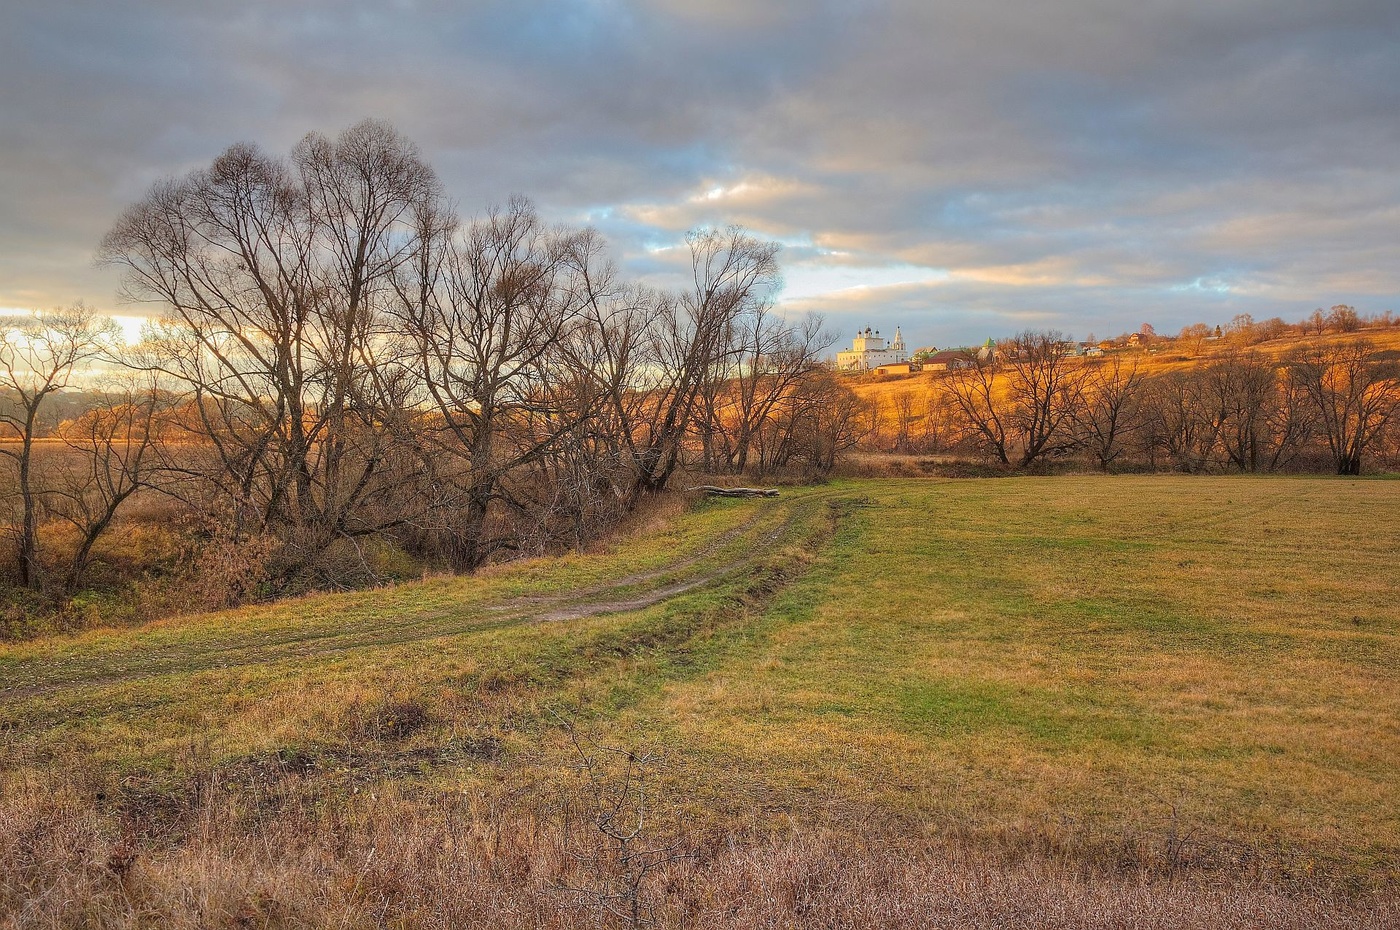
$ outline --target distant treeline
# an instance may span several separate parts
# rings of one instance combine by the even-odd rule
[[[1078,461],[1103,469],[1161,469],[1195,473],[1209,471],[1311,471],[1357,476],[1370,463],[1394,467],[1400,457],[1400,364],[1395,351],[1381,351],[1361,334],[1310,340],[1279,357],[1263,354],[1242,339],[1198,362],[1174,368],[1147,367],[1141,354],[1113,353],[1097,358],[1075,357],[1072,344],[1053,332],[1026,332],[999,344],[991,359],[941,376],[921,394],[903,388],[871,402],[893,408],[874,412],[875,429],[863,439],[867,447],[899,452],[953,453],[1025,469],[1056,461]]]
[[[1236,347],[1245,347],[1283,339],[1332,334],[1352,334],[1362,330],[1400,326],[1400,319],[1391,310],[1365,315],[1350,305],[1338,304],[1326,310],[1318,307],[1305,319],[1292,324],[1277,316],[1257,321],[1248,312],[1235,315],[1227,325],[1198,323],[1184,327],[1175,337],[1160,335],[1149,325],[1144,325],[1139,332],[1122,334],[1105,342],[1116,347],[1134,343],[1161,348],[1174,347],[1191,355],[1199,355],[1208,344],[1221,342]],[[1095,338],[1091,334],[1086,343],[1095,344]]]

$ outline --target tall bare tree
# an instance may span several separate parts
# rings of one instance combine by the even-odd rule
[[[401,305],[398,313],[408,333],[421,380],[441,422],[467,460],[461,523],[457,526],[459,563],[468,568],[479,565],[508,540],[487,538],[487,517],[493,505],[518,506],[503,478],[518,468],[538,461],[578,425],[564,415],[588,416],[592,405],[586,402],[563,409],[549,402],[553,383],[567,382],[587,389],[587,381],[573,382],[564,345],[589,298],[583,266],[597,255],[572,232],[547,228],[527,201],[515,198],[505,210],[494,210],[456,236],[448,223],[439,222],[441,258],[432,260],[426,251],[399,286]]]
[[[366,120],[332,139],[311,133],[286,160],[269,156],[250,145],[234,145],[207,168],[159,185],[124,214],[103,242],[103,257],[126,270],[125,293],[135,300],[153,303],[164,318],[133,363],[187,398],[193,441],[212,453],[213,466],[192,474],[256,528],[271,527],[311,556],[335,539],[375,532],[394,508],[371,508],[403,483],[387,474],[389,432],[379,428],[385,410],[401,400],[384,380],[385,306],[392,274],[424,248],[415,219],[439,197],[439,181],[412,144],[384,124]],[[195,470],[176,461],[171,467],[189,473]]]
[[[701,230],[688,235],[692,283],[681,295],[656,300],[638,343],[642,356],[631,383],[618,386],[613,406],[628,417],[623,425],[637,494],[664,489],[681,460],[684,440],[692,425],[697,402],[706,386],[725,374],[738,352],[736,340],[740,320],[764,307],[778,281],[777,244],[758,240],[736,226],[723,230]],[[627,394],[642,399],[638,405],[627,402]]]
[[[1376,359],[1374,346],[1368,339],[1307,347],[1292,355],[1291,366],[1299,385],[1311,401],[1338,475],[1357,475],[1361,472],[1363,456],[1400,408],[1400,375],[1394,364]]]
[[[1126,363],[1121,355],[1115,354],[1108,359],[1087,368],[1080,385],[1080,398],[1073,408],[1073,427],[1078,445],[1088,453],[1103,471],[1107,472],[1124,451],[1131,436],[1141,425],[1137,404],[1143,381],[1136,358]]]
[[[39,528],[42,500],[49,489],[38,480],[35,467],[36,442],[44,429],[57,424],[46,424],[43,417],[48,400],[70,385],[84,364],[110,351],[116,340],[115,326],[80,304],[67,309],[12,317],[0,321],[0,393],[0,428],[6,441],[0,444],[0,455],[9,460],[16,469],[16,486],[21,512],[15,538],[22,586],[38,589],[42,581]]]
[[[1007,423],[1020,449],[1019,464],[1024,467],[1045,456],[1060,453],[1072,448],[1074,440],[1071,428],[1079,401],[1082,370],[1071,360],[1063,335],[1054,331],[1040,332],[1024,331],[1000,348],[1007,374]]]

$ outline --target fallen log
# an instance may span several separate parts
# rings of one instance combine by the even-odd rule
[[[727,488],[715,486],[698,486],[687,489],[689,491],[699,491],[711,496],[741,498],[752,497],[778,497],[779,491],[775,488]]]

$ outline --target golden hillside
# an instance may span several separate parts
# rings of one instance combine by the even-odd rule
[[[1113,348],[1097,359],[1081,359],[1085,364],[1116,356],[1137,362],[1145,374],[1152,375],[1201,366],[1228,354],[1244,352],[1280,359],[1309,346],[1340,343],[1364,339],[1372,343],[1378,351],[1400,357],[1400,326],[1366,328],[1352,333],[1328,333],[1321,335],[1295,335],[1249,344],[1228,337],[1205,341],[1194,355],[1177,339],[1160,337],[1148,346]],[[892,426],[898,407],[907,395],[917,422],[925,416],[941,382],[949,375],[945,370],[904,375],[845,374],[842,381],[862,399],[873,402],[881,426]]]

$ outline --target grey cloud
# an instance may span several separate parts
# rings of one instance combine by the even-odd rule
[[[674,246],[693,224],[739,222],[789,242],[790,281],[813,269],[919,267],[947,274],[941,282],[836,292],[792,305],[824,308],[840,325],[900,323],[915,341],[962,339],[1036,323],[1080,331],[1115,332],[1151,320],[1164,329],[1241,312],[1285,316],[1346,299],[1372,311],[1393,307],[1400,292],[1400,9],[1390,0],[1289,0],[997,2],[825,2],[718,0],[343,3],[259,0],[237,4],[17,2],[0,14],[0,306],[50,305],[80,297],[111,307],[116,282],[88,262],[93,247],[120,210],[157,178],[205,163],[234,140],[283,152],[308,130],[334,131],[365,116],[388,118],[419,143],[466,214],[523,191],[556,219],[596,223],[632,272],[670,281]]]

